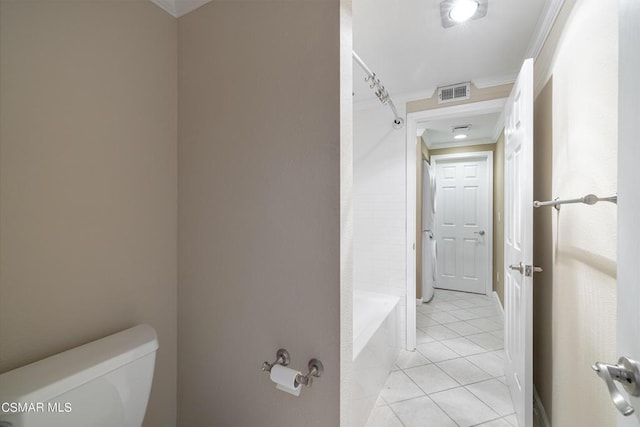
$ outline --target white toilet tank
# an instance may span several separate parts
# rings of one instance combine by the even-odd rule
[[[140,427],[143,421],[151,388],[158,340],[155,330],[147,325],[140,325],[0,375],[0,427]]]

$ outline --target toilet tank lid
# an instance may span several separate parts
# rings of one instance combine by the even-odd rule
[[[0,402],[45,402],[63,393],[86,383],[156,351],[158,347],[157,334],[151,326],[142,324],[106,337],[13,370],[0,375]]]

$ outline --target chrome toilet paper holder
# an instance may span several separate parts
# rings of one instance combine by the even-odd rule
[[[313,377],[320,377],[324,372],[324,366],[320,360],[314,358],[308,361],[308,372],[305,376],[300,374],[296,377],[296,381],[300,384],[306,385],[309,388],[313,382]],[[272,367],[278,364],[284,366],[288,366],[291,360],[289,352],[285,349],[280,348],[276,353],[276,359],[272,364],[267,361],[263,362],[262,367],[262,372],[271,372]]]

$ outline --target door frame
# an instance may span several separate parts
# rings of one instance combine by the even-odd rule
[[[498,98],[490,100],[474,102],[446,107],[439,107],[427,110],[408,113],[406,119],[406,150],[405,154],[406,160],[405,166],[406,176],[405,237],[406,269],[405,273],[406,281],[406,308],[405,312],[406,318],[406,350],[413,351],[416,347],[416,265],[417,261],[416,240],[416,234],[417,220],[416,216],[417,190],[417,140],[419,136],[417,132],[420,123],[429,120],[451,118],[461,118],[469,115],[486,113],[499,112],[503,113],[507,98]],[[501,117],[498,122],[501,123],[505,120]]]
[[[444,154],[431,156],[432,166],[435,169],[439,163],[452,160],[461,160],[475,158],[483,158],[486,160],[487,176],[488,200],[489,198],[487,217],[488,224],[486,228],[489,239],[488,240],[487,248],[488,252],[487,257],[485,291],[486,296],[492,296],[493,290],[493,207],[494,199],[493,188],[494,184],[493,151],[480,151],[478,152],[470,152],[450,154]],[[436,216],[439,214],[436,211]]]

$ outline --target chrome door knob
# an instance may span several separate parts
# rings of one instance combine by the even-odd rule
[[[529,265],[523,265],[521,261],[519,264],[515,264],[508,266],[512,270],[518,271],[528,277],[531,277],[533,273],[540,273],[544,271],[541,267]]]
[[[524,273],[524,265],[521,263],[517,264],[509,265],[509,269],[513,270],[518,271],[522,274]]]
[[[479,234],[477,235],[483,236],[485,235],[485,231],[483,230],[478,231],[474,232],[474,234]]]

